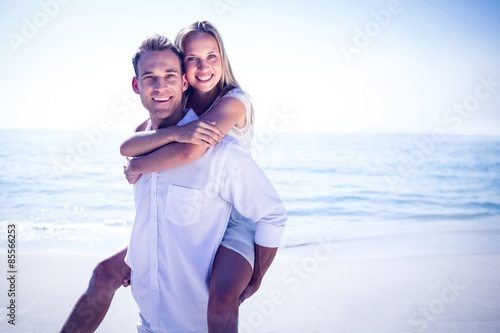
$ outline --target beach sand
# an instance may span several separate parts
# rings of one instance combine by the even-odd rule
[[[241,305],[240,332],[347,332],[351,333],[362,332],[441,332],[445,333],[500,332],[500,232],[496,231],[425,233],[410,235],[399,235],[314,244],[281,249],[258,293]],[[0,280],[1,304],[0,332],[58,332],[74,303],[86,287],[93,268],[101,257],[68,253],[20,253],[18,257],[18,267],[16,291],[16,326],[8,324],[6,313],[8,282],[5,278]],[[97,332],[136,332],[137,310],[129,288],[121,288],[117,293],[106,318]],[[6,255],[2,252],[0,261],[6,263]]]

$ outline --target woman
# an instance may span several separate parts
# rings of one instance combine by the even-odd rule
[[[208,21],[194,23],[180,31],[176,39],[176,44],[184,55],[184,65],[186,77],[190,85],[185,108],[194,110],[201,120],[182,126],[144,132],[147,122],[138,127],[138,132],[123,143],[121,147],[121,153],[126,156],[142,156],[139,158],[132,158],[125,168],[125,174],[130,183],[137,181],[141,173],[148,173],[171,168],[191,162],[201,157],[208,147],[216,143],[226,134],[230,134],[250,150],[253,132],[253,112],[249,95],[241,90],[233,74],[219,33]],[[215,258],[210,283],[208,314],[208,324],[210,332],[225,331],[237,331],[237,318],[239,304],[257,290],[265,271],[257,267],[253,270],[255,251],[262,254],[261,247],[254,248],[255,224],[242,217],[237,211],[233,210],[224,238]],[[67,322],[82,321],[74,318],[78,312],[78,303],[90,303],[91,294],[101,294],[101,311],[96,311],[95,320],[88,326],[91,331],[95,330],[104,316],[115,291],[121,284],[128,285],[130,270],[123,260],[126,253],[126,248],[100,263],[95,269],[86,294],[82,296]],[[272,260],[275,252],[263,254]]]

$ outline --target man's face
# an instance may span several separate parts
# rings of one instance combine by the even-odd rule
[[[133,90],[141,96],[141,101],[145,108],[149,111],[153,127],[174,125],[180,120],[181,114],[183,92],[187,89],[188,85],[185,75],[181,74],[180,62],[178,57],[172,50],[163,50],[165,51],[146,52],[141,55],[138,64],[138,77],[134,77],[132,82]],[[175,119],[169,122],[169,118],[173,115],[176,115]],[[174,113],[178,112],[178,116]]]

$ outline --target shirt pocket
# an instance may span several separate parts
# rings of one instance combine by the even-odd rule
[[[166,199],[165,210],[164,212],[166,220],[181,226],[188,226],[197,223],[200,218],[200,214],[202,198],[202,190],[178,186],[170,184],[168,188]]]

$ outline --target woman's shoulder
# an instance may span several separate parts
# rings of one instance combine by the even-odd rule
[[[231,97],[236,98],[240,100],[245,104],[250,103],[251,101],[250,95],[240,87],[235,87],[225,92],[222,97]]]

